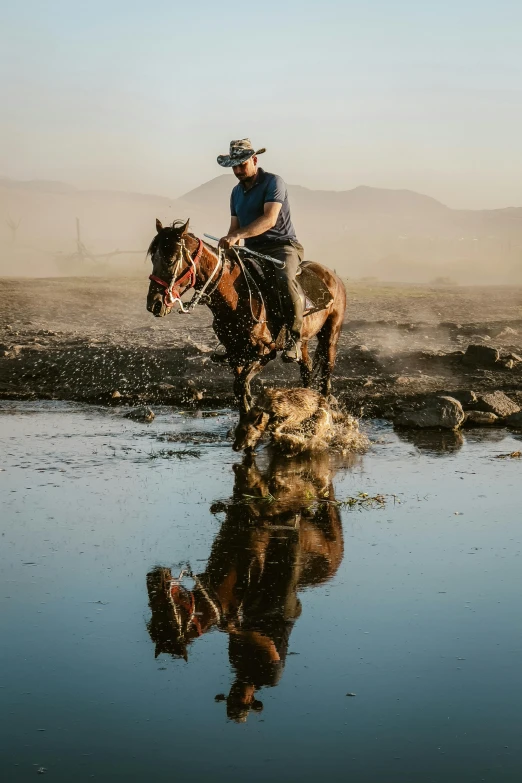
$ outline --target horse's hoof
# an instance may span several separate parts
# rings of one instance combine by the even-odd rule
[[[222,352],[214,352],[209,355],[210,360],[214,363],[221,364],[221,363],[225,363],[227,362],[229,357],[226,353]]]
[[[302,354],[300,341],[289,340],[282,354],[282,358],[283,362],[292,363],[299,363],[302,359]]]
[[[300,360],[301,359],[294,355],[288,355],[287,353],[283,353],[281,356],[282,361],[286,363],[299,363]]]

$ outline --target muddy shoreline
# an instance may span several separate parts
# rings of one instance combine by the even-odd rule
[[[64,278],[38,280],[0,279],[0,399],[57,399],[116,405],[159,404],[208,407],[233,405],[229,369],[212,363],[208,355],[217,347],[209,311],[203,307],[191,316],[174,315],[156,320],[145,311],[146,283],[141,279],[122,280]],[[348,283],[348,311],[340,342],[333,393],[356,415],[389,417],[394,404],[433,393],[448,394],[470,390],[481,392],[501,390],[522,406],[522,288],[438,288]],[[269,365],[254,385],[299,385],[298,370],[277,360]],[[491,361],[487,350],[470,356],[469,345],[498,350],[498,361]]]

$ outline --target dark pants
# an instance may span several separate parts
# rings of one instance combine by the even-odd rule
[[[285,262],[284,268],[280,268],[268,261],[259,261],[268,273],[268,277],[275,289],[272,294],[278,298],[281,307],[283,318],[292,338],[296,340],[300,340],[303,317],[303,305],[296,280],[296,275],[299,266],[304,256],[304,250],[301,244],[293,241],[267,243],[253,248],[258,252],[269,255],[278,260]]]

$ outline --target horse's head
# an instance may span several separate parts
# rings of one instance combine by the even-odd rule
[[[239,422],[234,431],[234,436],[233,451],[239,451],[244,450],[248,452],[253,450],[265,432],[269,422],[270,417],[269,413],[254,405],[249,411],[241,413]]]
[[[190,255],[185,248],[185,239],[188,234],[189,219],[185,223],[175,220],[172,226],[164,227],[157,218],[156,223],[157,233],[150,245],[147,254],[151,256],[152,264],[152,271],[147,298],[147,310],[157,317],[162,317],[168,314],[177,300],[194,282],[191,275]],[[175,281],[180,281],[178,286]]]
[[[191,590],[187,584],[183,584],[183,577],[187,572],[183,571],[178,578],[173,578],[171,568],[157,566],[147,574],[147,586],[151,616],[147,626],[151,639],[155,645],[155,656],[165,653],[188,660],[188,646],[192,641],[206,632],[218,619],[215,605],[201,586],[197,577],[191,577],[196,583]]]

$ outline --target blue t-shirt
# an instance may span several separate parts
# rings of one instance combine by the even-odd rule
[[[286,185],[281,177],[264,171],[262,168],[258,168],[256,181],[251,189],[246,191],[241,181],[233,188],[230,201],[231,215],[238,218],[240,227],[245,227],[264,214],[264,203],[275,202],[282,204],[276,223],[272,228],[260,235],[245,240],[245,245],[253,249],[258,246],[272,242],[285,242],[296,239],[296,234],[291,219],[290,209]]]

